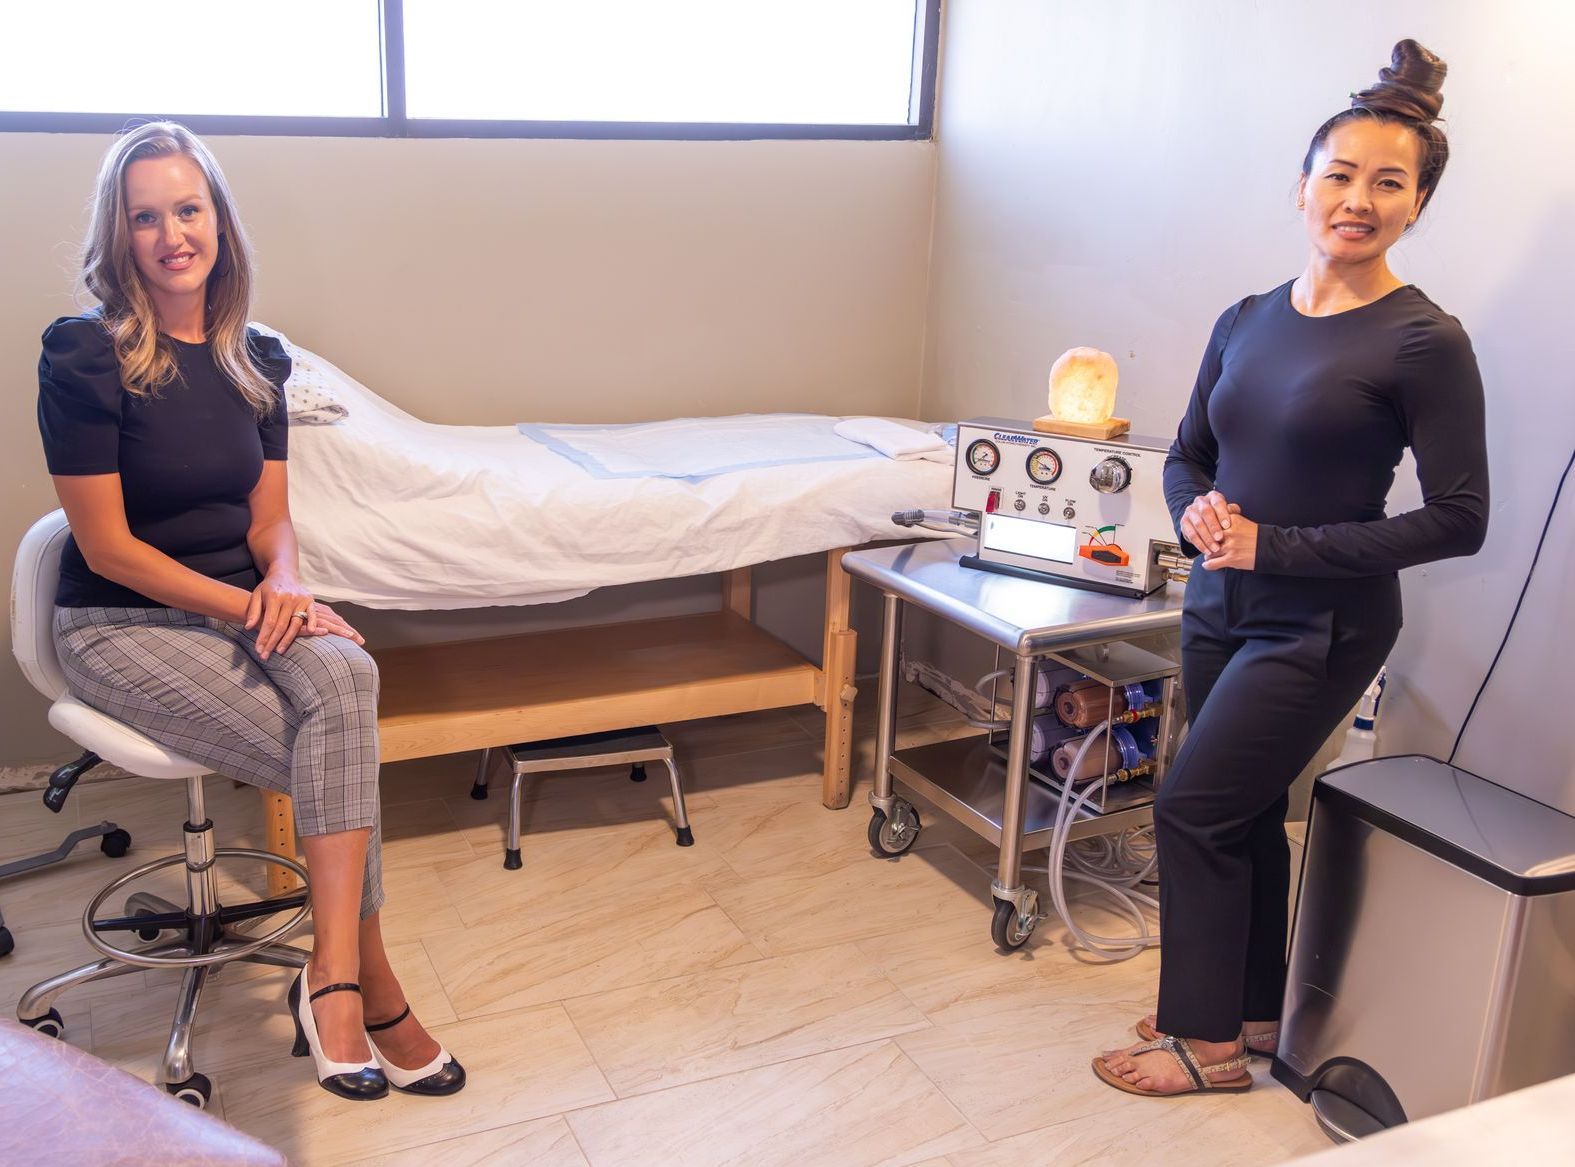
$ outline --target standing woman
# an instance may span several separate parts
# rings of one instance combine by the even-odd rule
[[[63,553],[54,629],[70,689],[80,699],[218,773],[290,794],[308,867],[315,936],[312,957],[289,991],[299,1057],[310,1052],[323,1088],[347,1099],[381,1099],[390,1085],[417,1094],[450,1094],[464,1086],[465,1072],[412,1017],[382,941],[375,668],[355,630],[300,583],[286,482],[287,425],[282,390],[291,365],[279,341],[247,329],[253,283],[251,252],[222,172],[205,145],[179,124],[152,122],[117,138],[101,163],[83,266],[83,282],[101,304],[90,313],[58,320],[44,333],[38,419],[48,466],[73,533]]]
[[[1249,1088],[1246,1055],[1274,1053],[1285,979],[1290,855],[1283,827],[1289,788],[1383,664],[1401,628],[1400,569],[1478,551],[1489,519],[1482,385],[1470,342],[1458,321],[1390,271],[1386,256],[1434,195],[1449,153],[1438,119],[1445,64],[1413,40],[1404,40],[1375,84],[1317,130],[1304,159],[1298,200],[1312,248],[1306,269],[1288,284],[1233,305],[1218,320],[1164,473],[1167,499],[1193,563],[1182,623],[1183,683],[1192,717],[1190,732],[1159,792],[1155,811],[1163,941],[1158,1012],[1137,1025],[1144,1042],[1094,1060],[1095,1073],[1112,1086],[1141,1096]],[[1425,505],[1385,518],[1386,497],[1406,447],[1413,450]]]

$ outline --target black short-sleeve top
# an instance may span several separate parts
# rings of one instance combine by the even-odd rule
[[[202,575],[251,591],[260,579],[245,539],[251,520],[249,497],[260,479],[264,460],[286,459],[287,423],[282,391],[291,363],[278,339],[248,332],[252,362],[276,388],[280,397],[262,418],[217,365],[209,346],[164,338],[174,350],[179,375],[153,394],[134,395],[124,390],[110,335],[97,313],[58,319],[44,332],[39,367],[38,419],[49,473],[62,476],[119,474],[129,528],[134,536]],[[161,604],[91,571],[73,538],[64,547],[56,604],[68,607],[157,607]]]

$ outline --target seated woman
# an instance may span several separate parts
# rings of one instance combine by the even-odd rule
[[[152,122],[117,138],[100,167],[82,275],[99,308],[54,322],[43,335],[38,417],[49,469],[73,534],[62,557],[55,632],[72,694],[213,771],[291,795],[309,873],[315,935],[312,957],[289,991],[299,1057],[311,1052],[322,1087],[343,1098],[371,1100],[395,1088],[418,1094],[450,1094],[464,1087],[466,1073],[412,1016],[382,943],[376,669],[357,631],[299,582],[286,479],[287,421],[282,389],[291,365],[278,341],[247,330],[253,283],[251,251],[222,173],[207,147],[180,125]]]

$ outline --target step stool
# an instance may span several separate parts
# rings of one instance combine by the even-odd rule
[[[694,838],[688,820],[682,785],[671,745],[655,725],[622,730],[576,735],[499,747],[512,770],[508,836],[503,867],[510,870],[520,869],[521,793],[525,778],[533,774],[605,767],[627,763],[631,765],[630,781],[645,782],[645,763],[659,761],[668,768],[673,795],[677,846],[691,846]],[[477,800],[488,798],[488,772],[494,750],[483,750],[471,795]]]

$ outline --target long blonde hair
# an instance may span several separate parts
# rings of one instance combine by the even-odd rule
[[[205,333],[217,366],[260,416],[277,406],[277,389],[259,372],[250,355],[247,338],[254,280],[252,251],[221,168],[206,145],[186,128],[174,122],[149,122],[120,135],[109,147],[98,173],[88,236],[84,245],[81,278],[88,292],[101,303],[104,322],[112,337],[124,389],[136,396],[150,395],[176,378],[178,368],[172,344],[159,333],[157,311],[133,259],[125,193],[125,172],[134,161],[178,155],[191,159],[203,174],[212,196],[219,236],[218,254],[206,285]]]

